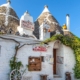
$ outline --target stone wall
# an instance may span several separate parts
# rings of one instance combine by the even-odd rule
[[[0,13],[6,13],[6,7],[4,6],[2,7],[0,7]]]

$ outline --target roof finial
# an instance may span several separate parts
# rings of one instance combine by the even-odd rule
[[[11,1],[9,0],[7,0],[7,3],[11,3]]]
[[[44,8],[48,8],[47,4],[46,6],[45,4]]]
[[[26,13],[29,14],[28,10],[27,9]]]
[[[27,9],[26,14],[30,15]]]
[[[44,9],[42,13],[47,12],[51,12],[48,10],[48,6],[46,5],[45,4]]]

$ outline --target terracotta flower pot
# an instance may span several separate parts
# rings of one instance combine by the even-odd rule
[[[50,32],[50,29],[48,29],[48,32]]]

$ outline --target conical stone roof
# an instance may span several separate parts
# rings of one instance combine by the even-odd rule
[[[10,2],[7,2],[7,3],[0,6],[0,31],[1,33],[5,33],[5,34],[9,32],[10,28],[12,30],[12,34],[15,34],[17,31],[17,27],[19,24],[19,19],[16,13],[10,5]]]
[[[48,25],[50,25],[51,37],[54,33],[55,35],[56,30],[58,30],[61,34],[62,32],[62,30],[58,22],[55,18],[50,12],[48,9],[48,6],[45,6],[44,9],[40,15],[35,22],[35,29],[34,33],[37,38],[39,38],[39,29],[40,25],[45,21],[43,20],[46,20]]]

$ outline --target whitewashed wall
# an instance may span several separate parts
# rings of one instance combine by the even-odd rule
[[[29,56],[33,56],[37,57],[49,55],[53,56],[52,51],[53,53],[52,49],[53,51],[52,47],[48,47],[47,52],[42,52],[38,51],[40,52],[36,51],[33,51],[32,47],[34,46],[30,45],[26,45],[18,51],[18,55],[17,56],[18,60],[22,62],[24,66],[24,67],[21,68],[25,70],[26,66],[27,64],[28,66],[28,58]],[[45,61],[46,62],[42,62],[42,70],[40,71],[34,71],[28,72],[26,71],[25,75],[28,76],[32,76],[32,80],[37,80],[35,79],[40,80],[40,74],[47,74],[50,79],[53,79],[53,65],[49,64],[49,62]]]
[[[32,76],[32,80],[40,80],[40,74],[47,74],[48,76],[48,78],[51,78],[49,79],[54,80],[53,77],[53,64],[49,64],[49,62],[45,60],[45,62],[42,62],[42,70],[40,71],[34,71],[28,72],[27,68],[26,67],[27,63],[28,65],[28,58],[29,56],[33,56],[37,57],[49,55],[53,56],[53,50],[54,42],[50,42],[47,49],[47,52],[44,52],[40,53],[42,52],[33,51],[33,45],[26,45],[23,47],[18,51],[18,56],[17,54],[18,61],[21,61],[24,66],[22,68],[21,66],[21,71],[26,69],[26,71],[24,75],[25,76]],[[15,52],[15,46],[16,46],[15,42],[11,41],[5,40],[0,39],[1,50],[0,59],[0,80],[9,80],[9,76],[10,70],[9,63],[10,59],[14,56]],[[57,51],[57,56],[63,56],[64,58],[63,65],[59,64],[57,64],[60,69],[61,69],[60,74],[58,71],[57,74],[63,77],[63,80],[65,80],[65,72],[68,71],[73,73],[73,69],[75,62],[75,58],[73,52],[74,51],[70,48],[63,45],[61,45],[59,49]],[[74,74],[71,74],[72,80],[74,80]],[[23,41],[24,43],[24,38]],[[27,41],[26,42],[27,44]]]
[[[1,50],[0,51],[0,80],[9,80],[10,67],[9,64],[10,59],[12,58],[15,52],[15,43],[11,41],[10,43],[10,41],[2,40],[0,39]]]
[[[63,47],[62,43],[58,49],[57,48],[56,57],[57,61],[55,62],[57,63],[56,65],[57,69],[56,67],[57,75],[59,75],[62,79],[64,75],[64,53]],[[58,60],[60,59],[62,59],[63,57],[63,60],[61,61]],[[64,80],[64,79],[63,78],[63,80]],[[58,59],[58,58],[59,58],[59,59]]]
[[[49,26],[49,25],[43,23],[40,25],[39,32],[39,39],[42,40],[46,40],[46,39],[50,38],[50,32],[48,32]],[[44,31],[44,26],[47,30],[48,31]]]
[[[71,72],[71,76],[72,80],[76,80],[74,78],[74,70],[73,70],[76,62],[75,61],[75,57],[74,53],[72,49],[66,46],[63,46],[64,52],[64,73],[68,71],[69,72]]]
[[[63,64],[61,64],[57,63],[57,74],[62,77],[62,80],[65,80],[65,72],[71,72],[71,79],[74,80],[75,80],[74,75],[74,70],[73,69],[76,62],[75,61],[75,56],[73,51],[70,47],[63,45],[61,45],[57,50],[57,56],[63,57]]]
[[[43,38],[44,34],[43,29],[43,25],[44,24],[40,25],[39,30],[39,39],[41,40],[45,39]]]
[[[17,27],[17,29],[19,31],[20,35],[27,34],[27,35],[34,35],[32,34],[34,29],[32,29],[32,26],[29,24],[26,23],[27,21],[30,21],[33,24],[33,28],[34,28],[34,22],[33,22],[33,17],[32,16],[30,16],[30,14],[28,12],[26,12],[21,16],[21,18],[20,18],[20,26]],[[25,26],[23,24],[22,21],[26,21],[25,23]],[[29,25],[27,26],[27,25]],[[28,27],[29,26],[29,27]]]

